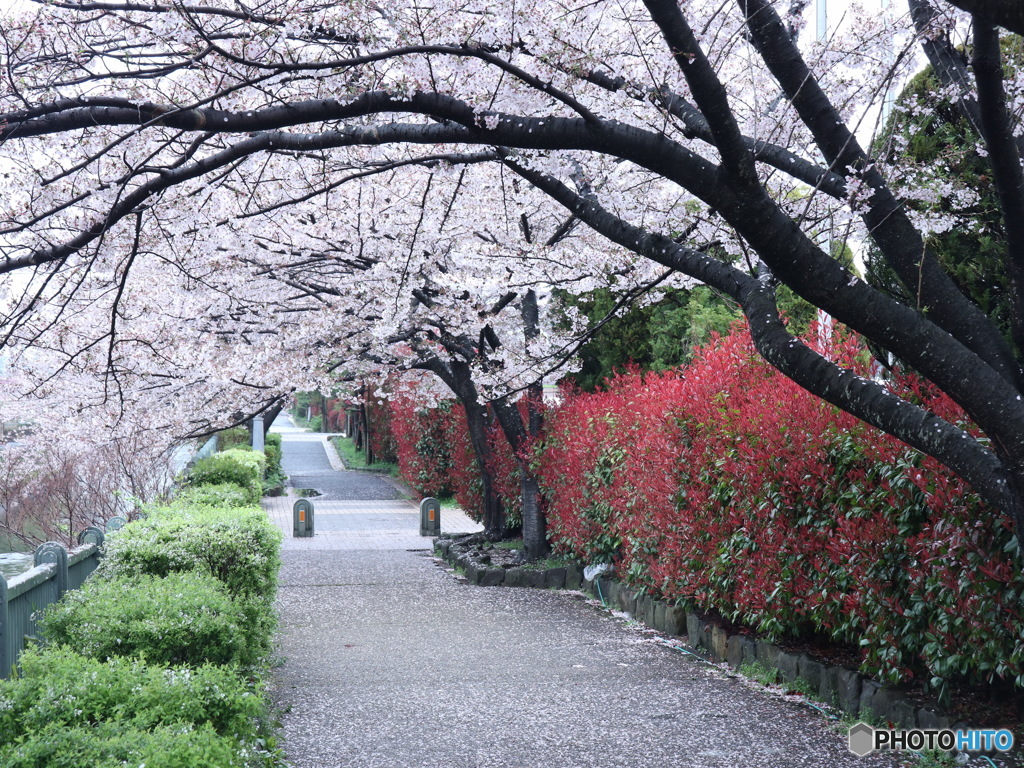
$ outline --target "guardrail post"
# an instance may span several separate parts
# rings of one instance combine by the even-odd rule
[[[13,665],[13,659],[9,658],[10,632],[8,609],[7,584],[6,578],[0,574],[0,679],[7,678]]]
[[[126,518],[119,515],[115,515],[107,520],[105,527],[106,533],[110,533],[119,530],[125,526],[128,522]]]
[[[265,450],[264,425],[264,420],[262,415],[253,417],[252,445],[253,449],[260,451]]]
[[[40,545],[35,551],[34,560],[34,565],[39,566],[46,563],[53,563],[57,567],[55,576],[57,597],[58,601],[64,595],[68,587],[68,552],[60,543],[50,541]]]
[[[80,545],[87,544],[94,544],[98,547],[102,547],[105,539],[104,532],[99,528],[95,526],[89,526],[78,534],[77,540]]]

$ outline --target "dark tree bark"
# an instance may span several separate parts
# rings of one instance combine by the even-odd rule
[[[989,23],[1003,27],[1018,34],[1024,35],[1024,5],[1018,0],[949,0],[950,3],[983,19]]]
[[[486,406],[481,400],[472,376],[472,370],[468,364],[458,360],[444,361],[436,357],[427,360],[416,366],[432,372],[439,377],[454,394],[465,411],[469,435],[482,485],[484,538],[494,541],[503,539],[506,534],[506,524],[504,508],[494,482],[492,451],[489,440],[489,430],[490,422]]]

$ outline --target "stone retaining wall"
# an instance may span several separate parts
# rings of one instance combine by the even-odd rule
[[[805,654],[787,651],[774,644],[745,635],[729,635],[724,629],[678,607],[650,597],[603,575],[592,581],[585,580],[582,566],[570,565],[543,570],[529,567],[498,567],[478,561],[476,550],[453,539],[440,538],[435,541],[435,551],[450,564],[463,570],[468,583],[480,586],[505,586],[581,590],[595,594],[609,609],[625,611],[636,620],[665,635],[684,639],[691,648],[704,652],[712,661],[724,663],[737,670],[745,664],[757,663],[767,670],[776,670],[785,682],[803,681],[802,686],[816,693],[816,698],[855,718],[864,714],[903,728],[969,728],[967,724],[954,721],[931,708],[918,705],[899,691],[885,687],[853,670],[821,663]]]

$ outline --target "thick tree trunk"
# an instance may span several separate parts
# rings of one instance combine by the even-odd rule
[[[481,403],[472,376],[472,370],[467,363],[455,361],[448,364],[435,358],[419,366],[431,371],[443,381],[455,395],[465,411],[468,431],[482,484],[484,537],[491,540],[500,540],[506,536],[505,511],[493,479],[493,466],[492,453],[488,437],[490,422],[486,406]]]
[[[264,438],[268,434],[273,423],[281,412],[283,408],[283,402],[278,400],[278,403],[267,410],[264,415]]]
[[[488,436],[490,421],[485,407],[474,401],[468,402],[459,398],[466,413],[468,429],[482,485],[484,534],[488,539],[499,540],[505,537],[506,531],[506,522],[504,506],[495,486],[493,475],[493,458]]]

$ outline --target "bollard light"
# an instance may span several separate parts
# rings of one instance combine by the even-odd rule
[[[440,515],[440,502],[435,498],[429,497],[422,500],[420,504],[420,536],[437,536],[441,534]]]
[[[293,537],[314,537],[314,506],[312,502],[307,499],[300,499],[293,505]]]

